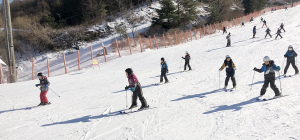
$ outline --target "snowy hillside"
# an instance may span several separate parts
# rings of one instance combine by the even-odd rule
[[[232,35],[232,47],[226,48],[225,34],[219,33],[204,37],[200,40],[191,42],[174,47],[127,56],[101,64],[101,70],[85,69],[79,72],[72,72],[68,74],[49,78],[51,91],[46,94],[52,105],[29,109],[25,109],[39,104],[39,89],[34,86],[39,80],[0,85],[0,140],[7,140],[126,140],[256,140],[295,140],[300,139],[300,103],[299,84],[300,76],[281,79],[283,94],[290,95],[279,99],[268,101],[256,101],[263,83],[263,74],[255,73],[253,89],[250,89],[254,72],[253,67],[261,67],[263,57],[269,55],[283,70],[284,55],[289,45],[293,45],[296,52],[300,52],[299,44],[300,22],[300,5],[287,11],[279,10],[272,13],[268,12],[263,16],[274,35],[281,22],[285,24],[286,33],[282,33],[283,39],[264,38],[266,28],[261,28],[262,24],[258,17],[251,23],[247,23],[245,27],[236,27],[228,30]],[[124,88],[128,83],[124,70],[131,67],[142,85],[145,98],[152,109],[130,114],[120,114],[117,112],[126,108],[126,93]],[[225,92],[219,89],[219,69],[223,63],[226,55],[230,55],[237,67],[236,74],[237,90],[233,92]],[[159,81],[161,56],[165,58],[169,66],[170,73],[168,77],[171,83],[159,86],[155,86]],[[183,64],[181,57],[188,50],[191,55],[191,64],[193,71],[181,73]],[[252,40],[252,29],[255,24],[258,28],[256,38]],[[221,87],[224,87],[225,72],[221,71]],[[274,93],[269,87],[265,97],[273,97]],[[131,93],[128,91],[128,105],[131,101]],[[287,74],[295,74],[291,66]],[[275,84],[280,88],[279,78]],[[57,97],[54,91],[62,97]]]

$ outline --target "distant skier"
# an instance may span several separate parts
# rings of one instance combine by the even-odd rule
[[[129,86],[126,86],[125,89],[126,90],[130,89],[133,93],[132,98],[132,103],[129,109],[131,109],[137,107],[137,97],[139,97],[139,99],[142,105],[139,110],[145,109],[150,107],[149,106],[146,101],[143,95],[142,87],[133,71],[131,68],[129,68],[125,70],[127,78],[128,78]]]
[[[229,79],[231,78],[233,84],[233,88],[236,88],[236,86],[235,73],[236,67],[231,58],[229,55],[226,55],[226,59],[225,59],[223,64],[219,70],[220,71],[222,71],[225,67],[226,69],[226,76],[227,76],[225,80],[225,85],[224,89],[226,90],[228,85]]]
[[[37,84],[35,85],[36,87],[40,86],[41,93],[40,94],[40,99],[41,103],[37,106],[41,106],[50,104],[52,103],[48,102],[48,100],[46,96],[47,92],[48,92],[50,83],[47,78],[47,77],[42,74],[43,73],[38,73],[37,75],[39,79],[40,83],[41,84]]]
[[[224,25],[223,30],[223,34],[226,33],[227,33],[226,27]]]
[[[285,6],[285,11],[288,10],[287,6],[286,8]]]
[[[231,47],[231,40],[230,36],[231,38],[231,33],[229,32],[230,33],[226,36],[227,42],[227,46],[225,47]]]
[[[184,71],[186,71],[186,67],[188,66],[189,70],[193,70],[192,69],[189,63],[189,62],[191,58],[189,53],[188,52],[187,50],[186,53],[185,57],[181,57],[184,59],[185,59]]]
[[[267,27],[265,38],[266,38],[268,34],[272,39],[272,35],[270,34],[271,30],[268,28]]]
[[[274,10],[274,9],[272,7],[271,12],[272,14]]]
[[[261,16],[261,20],[260,23],[263,22],[263,18]]]
[[[267,28],[267,24],[265,19],[263,22],[264,23],[262,27],[262,29],[265,25]]]
[[[284,37],[281,36],[281,32],[280,28],[279,28],[276,34],[277,34],[276,38],[275,38],[276,40],[279,35],[282,39]]]
[[[285,24],[281,23],[280,28],[280,30],[284,30],[285,33],[284,25]]]
[[[253,20],[254,22],[254,18],[252,16],[249,22],[252,23]]]
[[[168,83],[169,82],[167,77],[166,74],[169,73],[168,68],[168,67],[167,63],[166,63],[164,58],[161,58],[161,71],[160,82],[162,85],[163,79],[164,78],[165,79],[165,83]]]
[[[288,50],[284,56],[285,57],[287,58],[287,62],[286,66],[284,70],[284,76],[286,76],[287,71],[290,65],[291,63],[292,65],[295,70],[295,74],[299,74],[299,71],[295,63],[295,57],[297,57],[297,54],[294,50],[292,45],[289,45]]]
[[[275,98],[282,96],[279,90],[275,84],[275,71],[279,71],[280,69],[280,67],[275,65],[273,60],[272,60],[267,56],[266,55],[263,59],[264,63],[261,69],[257,69],[256,66],[253,70],[258,72],[260,73],[264,72],[264,84],[261,90],[260,96],[259,99],[262,99],[263,95],[264,96],[269,85],[270,83],[271,88],[275,93]]]
[[[255,38],[256,32],[256,26],[254,26],[253,29],[253,38]]]
[[[241,27],[245,26],[244,22],[242,22],[242,26]]]

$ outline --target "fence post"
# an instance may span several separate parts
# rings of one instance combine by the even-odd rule
[[[170,38],[169,34],[168,32],[169,43],[170,41],[171,46],[173,46]]]
[[[180,30],[181,42],[181,44],[183,44],[183,40],[182,33]]]
[[[203,30],[204,31],[203,36],[207,35],[206,34],[205,31],[205,27],[204,25]]]
[[[67,74],[67,69],[66,65],[65,54],[63,52],[63,57],[65,70],[65,74]]]
[[[141,49],[141,53],[142,51],[142,46],[141,41],[141,37],[139,36],[140,45]]]
[[[80,72],[80,53],[78,49],[77,53],[78,51],[78,69]]]
[[[200,35],[200,40],[201,38],[201,26],[199,29]]]
[[[163,38],[165,47],[166,49],[165,37],[163,33]]]
[[[116,38],[115,40],[116,44],[119,55],[119,57],[121,57],[118,45]]]
[[[176,44],[177,46],[178,44],[176,31],[175,32]]]
[[[154,36],[154,37],[157,49],[158,49],[158,46],[155,35]]]
[[[194,29],[194,34],[197,41],[197,31],[195,27]]]
[[[154,49],[152,47],[151,39],[150,35],[149,37],[150,49]]]
[[[192,31],[190,30],[191,42],[192,40]]]
[[[32,80],[34,80],[34,58],[32,58]]]
[[[107,61],[106,56],[105,51],[106,53],[103,42],[102,44],[103,52],[105,60],[106,63]]]
[[[0,62],[0,77],[2,81],[2,84],[5,84],[4,76],[3,75],[2,64]]]
[[[129,47],[130,51],[131,56],[132,54],[131,48],[130,44],[129,37],[127,37]]]
[[[92,46],[90,46],[91,58],[92,61],[93,59],[93,57]]]
[[[186,32],[185,30],[186,38],[187,43],[188,41],[187,30]]]
[[[49,61],[47,57],[47,65],[48,73],[48,77],[50,77],[50,72],[49,65]]]

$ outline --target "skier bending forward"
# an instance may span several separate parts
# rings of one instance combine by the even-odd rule
[[[42,74],[43,73],[38,73],[38,75],[37,75],[40,81],[40,84],[36,84],[35,86],[37,87],[40,86],[41,94],[40,92],[40,97],[41,103],[37,106],[41,106],[50,104],[50,102],[48,102],[48,100],[46,96],[47,93],[49,88],[47,87],[51,84],[50,83],[47,78],[47,77]]]

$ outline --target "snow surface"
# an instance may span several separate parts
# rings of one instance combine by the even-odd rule
[[[261,67],[263,57],[267,55],[283,68],[284,55],[289,45],[293,45],[296,51],[300,53],[299,46],[300,25],[299,20],[300,5],[287,11],[281,10],[261,16],[266,20],[273,34],[283,21],[287,32],[282,33],[283,39],[264,38],[266,28],[260,28],[259,17],[252,23],[247,23],[245,27],[236,27],[228,30],[232,35],[232,47],[226,48],[225,34],[219,33],[204,37],[200,40],[156,51],[150,51],[120,58],[101,64],[101,70],[85,69],[79,72],[72,72],[68,74],[49,78],[51,83],[50,87],[53,91],[48,92],[47,96],[52,105],[26,110],[27,107],[32,107],[39,104],[39,89],[34,86],[39,80],[0,85],[0,118],[1,122],[0,129],[0,140],[68,140],[134,140],[161,140],[165,139],[172,140],[192,140],[196,139],[207,140],[293,140],[300,139],[300,111],[299,76],[281,79],[283,94],[290,95],[282,98],[265,102],[259,102],[254,99],[259,96],[264,79],[263,74],[255,73],[253,88],[250,91],[254,67]],[[147,110],[130,114],[119,114],[118,112],[126,107],[126,93],[124,88],[128,83],[124,70],[131,66],[142,85],[145,98],[152,108]],[[236,76],[237,84],[237,91],[231,92],[225,92],[219,89],[219,70],[224,60],[226,55],[230,55],[237,66]],[[160,69],[160,57],[164,57],[168,63],[170,72],[169,79],[171,83],[165,85],[155,86],[159,81]],[[191,65],[194,70],[189,72],[181,73],[183,62],[181,57],[188,50],[191,55]],[[253,25],[257,25],[257,38],[252,39],[252,29]],[[269,88],[265,97],[274,97],[273,91]],[[224,84],[225,72],[221,71],[221,88]],[[131,93],[128,91],[128,106],[131,101]],[[290,67],[288,74],[293,74],[294,70]],[[276,83],[280,89],[279,78]],[[54,91],[62,97],[57,97]]]

